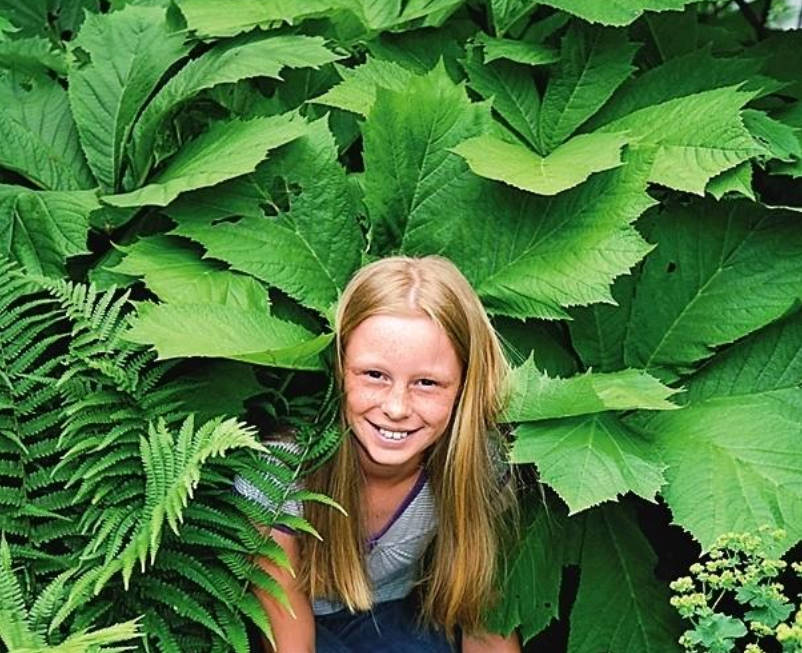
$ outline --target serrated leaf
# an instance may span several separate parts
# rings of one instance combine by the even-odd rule
[[[549,153],[572,134],[606,102],[618,87],[630,76],[634,69],[631,63],[638,46],[627,40],[625,31],[591,27],[575,21],[562,39],[559,64],[550,79],[543,98],[538,123],[538,148],[541,153]]]
[[[53,48],[53,43],[48,39],[39,36],[6,41],[0,40],[0,68],[6,68],[31,74],[40,74],[52,71],[60,75],[66,75],[67,67],[64,53]]]
[[[762,526],[786,530],[785,548],[802,538],[802,452],[798,446],[802,428],[799,418],[802,410],[802,390],[795,387],[728,396],[713,397],[693,403],[674,413],[653,413],[636,421],[638,426],[653,434],[668,467],[666,474],[668,484],[661,493],[670,507],[675,521],[691,533],[708,550],[717,537],[727,532],[755,532]]]
[[[737,57],[727,58],[714,57],[709,45],[698,50],[670,60],[624,82],[610,99],[587,123],[586,127],[591,130],[649,106],[658,105],[670,100],[718,88],[742,84],[742,90],[771,92],[783,87],[773,80],[758,74],[761,68],[761,60]]]
[[[578,593],[571,612],[571,627],[568,645],[568,653],[597,653],[601,651],[614,651],[618,653],[677,653],[681,650],[677,642],[682,629],[682,623],[673,607],[669,605],[669,592],[666,586],[654,577],[656,556],[630,511],[616,505],[608,505],[592,511],[586,518],[580,563],[581,571]]]
[[[320,96],[312,98],[310,102],[331,106],[366,116],[375,101],[377,87],[381,87],[399,91],[403,90],[413,75],[411,71],[393,62],[372,58],[368,58],[367,62],[354,68],[338,67],[337,69],[343,81],[336,85]]]
[[[504,182],[517,188],[541,195],[554,195],[579,184],[594,173],[621,165],[620,151],[626,142],[626,136],[622,134],[605,134],[595,133],[575,136],[552,151],[549,155],[542,157],[521,145],[508,142],[494,136],[482,135],[465,140],[451,150],[465,159],[473,172],[484,177]]]
[[[232,36],[257,27],[269,28],[275,22],[286,22],[292,24],[306,17],[329,12],[336,3],[331,0],[272,0],[268,3],[258,0],[220,0],[211,4],[204,0],[179,0],[177,3],[187,22],[188,28],[202,37],[219,36],[217,37]]]
[[[659,105],[643,108],[604,126],[601,131],[627,132],[631,143],[653,150],[655,154],[650,180],[675,189],[703,195],[705,187],[711,178],[753,156],[760,154],[762,150],[744,127],[740,117],[740,108],[752,97],[752,93],[740,92],[734,87],[725,87],[669,100]]]
[[[123,149],[139,111],[168,68],[189,51],[182,32],[171,32],[166,22],[164,8],[127,5],[124,9],[106,14],[88,14],[78,35],[70,42],[70,51],[76,59],[70,66],[69,79],[70,102],[87,160],[101,186],[107,191],[117,190],[120,183]]]
[[[65,262],[68,257],[87,252],[87,235],[89,228],[89,213],[99,206],[94,191],[32,191],[19,186],[0,185],[0,251],[19,261],[29,273],[58,277],[66,275]]]
[[[457,262],[492,311],[519,317],[565,317],[562,306],[610,300],[608,287],[614,277],[627,272],[650,248],[628,224],[653,202],[644,192],[649,160],[632,159],[619,168],[594,175],[586,182],[551,199],[539,198],[474,176],[462,160],[447,150],[462,141],[492,129],[486,106],[470,104],[462,90],[436,69],[426,77],[413,79],[404,93],[381,89],[363,130],[365,146],[365,201],[374,229],[373,243],[379,253],[398,250],[413,254],[440,253]],[[395,137],[402,128],[406,138]]]
[[[656,379],[643,371],[631,369],[607,373],[588,372],[568,378],[551,378],[536,368],[531,357],[522,365],[513,369],[511,374],[512,394],[503,419],[509,422],[520,422],[565,417],[616,410],[630,410],[634,409],[661,410],[679,408],[667,399],[679,390],[665,386]]]
[[[730,169],[726,170],[710,180],[707,185],[705,190],[717,200],[719,200],[728,193],[741,195],[756,202],[755,194],[752,185],[752,164],[748,160]]]
[[[131,328],[125,335],[126,339],[155,347],[161,358],[195,356],[232,358],[238,360],[278,365],[285,361],[303,369],[317,369],[320,363],[313,358],[329,344],[327,339],[321,339],[297,324],[282,321],[264,313],[216,304],[146,305],[140,303],[138,316],[133,320]]]
[[[0,74],[0,165],[20,174],[41,188],[56,190],[77,190],[91,188],[95,183],[81,150],[76,129],[71,115],[66,92],[56,81],[44,76],[30,78],[12,73]]]
[[[624,342],[628,327],[636,273],[617,278],[612,287],[611,294],[616,305],[604,304],[594,304],[587,307],[570,310],[571,321],[568,323],[571,336],[571,342],[586,367],[605,372],[620,370],[626,367],[624,359]]]
[[[507,635],[517,627],[524,645],[558,616],[560,587],[561,583],[565,541],[569,532],[563,510],[547,504],[541,506],[540,500],[534,502],[536,507],[534,516],[530,515],[513,550],[509,554],[501,586],[502,592],[498,604],[489,612],[487,626],[489,630]]]
[[[579,2],[572,0],[545,0],[543,4],[568,12],[590,22],[608,25],[624,26],[634,21],[645,11],[655,11],[680,10],[687,4],[694,0],[618,0],[612,3],[601,0],[586,0]]]
[[[690,379],[687,397],[690,402],[697,402],[711,397],[756,394],[782,389],[789,389],[802,385],[802,312],[796,312],[753,333],[721,352]]]
[[[554,63],[560,59],[560,54],[552,48],[541,44],[520,40],[496,38],[481,33],[475,40],[483,45],[485,54],[484,59],[486,64],[498,59],[506,59],[518,63],[532,66],[537,65],[544,65]]]
[[[137,183],[143,183],[152,165],[159,162],[161,157],[153,154],[154,146],[160,126],[171,114],[201,91],[219,85],[257,77],[269,77],[280,80],[280,71],[286,66],[294,68],[317,67],[342,58],[326,48],[324,38],[300,35],[284,35],[263,37],[246,35],[240,38],[220,43],[204,54],[186,65],[164,85],[146,107],[134,128],[131,159]],[[232,15],[239,15],[241,7],[239,2]]]
[[[628,365],[641,368],[678,367],[689,365],[712,354],[712,348],[731,342],[782,316],[798,298],[802,274],[802,233],[797,216],[790,212],[774,211],[746,202],[715,203],[711,201],[701,201],[653,216],[648,236],[661,244],[653,254],[647,258],[636,290],[625,347],[625,358]]]
[[[527,67],[510,62],[502,61],[483,64],[477,54],[468,57],[463,64],[469,78],[469,85],[485,98],[491,101],[494,108],[507,122],[520,135],[534,148],[538,148],[537,126],[540,107],[540,99],[533,79]]]
[[[326,125],[324,118],[309,126],[305,136],[285,149],[259,171],[265,186],[282,185],[288,190],[289,210],[283,211],[274,219],[245,217],[235,222],[227,221],[212,225],[206,218],[194,219],[188,214],[181,218],[174,232],[188,237],[202,244],[208,255],[228,262],[233,269],[248,273],[266,282],[279,287],[302,304],[327,315],[355,269],[361,264],[362,238],[356,218],[357,209],[344,172],[338,163],[336,144]]]
[[[490,0],[490,5],[493,24],[496,34],[501,35],[505,33],[511,26],[529,12],[533,10],[537,4],[535,0]]]
[[[293,113],[242,121],[238,119],[217,122],[206,132],[185,144],[151,183],[139,189],[126,193],[105,196],[101,199],[108,204],[121,207],[132,207],[146,205],[166,206],[181,193],[198,188],[211,186],[228,179],[252,172],[269,151],[300,137],[306,130],[306,124]]]
[[[163,301],[174,304],[189,303],[193,304],[204,303],[227,305],[257,311],[269,312],[269,301],[266,290],[253,278],[227,270],[209,261],[202,260],[200,254],[180,238],[160,235],[139,239],[133,244],[121,248],[126,254],[119,264],[108,269],[114,272],[143,278],[146,286]]]
[[[769,157],[775,159],[786,162],[791,162],[802,158],[802,147],[796,135],[796,130],[792,127],[770,117],[764,112],[752,109],[747,109],[742,112],[742,116],[745,126],[755,139],[766,148]]]
[[[653,443],[629,429],[612,414],[604,412],[576,417],[523,423],[515,429],[516,438],[510,457],[513,463],[536,463],[541,480],[551,486],[567,504],[571,515],[605,501],[616,500],[619,495],[631,491],[645,499],[653,501],[656,494],[665,483],[663,472],[665,467]]]

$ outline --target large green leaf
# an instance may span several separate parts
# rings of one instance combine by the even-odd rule
[[[489,5],[491,9],[491,15],[495,31],[498,35],[502,35],[510,27],[524,16],[535,8],[536,4],[536,0],[490,0]]]
[[[103,201],[114,206],[131,207],[150,204],[161,206],[166,206],[181,193],[202,187],[212,186],[218,183],[253,171],[268,151],[294,140],[306,132],[306,123],[294,114],[284,114],[244,121],[236,119],[214,123],[210,129],[185,145],[150,184],[131,192],[103,197]]]
[[[802,449],[798,446],[802,432],[802,390],[798,387],[765,390],[755,383],[760,374],[749,373],[750,378],[743,387],[735,386],[736,395],[714,396],[688,405],[681,410],[668,413],[654,413],[638,423],[654,436],[669,467],[666,473],[668,484],[662,494],[670,507],[675,521],[691,533],[705,549],[711,547],[717,537],[727,532],[756,532],[762,525],[787,531],[786,547],[802,538]],[[744,366],[752,366],[749,357],[739,359]]]
[[[160,358],[168,358],[192,356],[228,358],[268,365],[294,367],[305,369],[319,369],[321,364],[316,355],[330,343],[331,335],[316,336],[298,325],[280,320],[262,311],[217,304],[161,304],[157,305],[139,304],[139,313],[125,337],[131,341],[154,346]]]
[[[28,272],[50,276],[62,276],[66,273],[65,262],[67,257],[87,252],[87,234],[89,227],[89,213],[100,205],[93,191],[31,191],[21,187],[0,184],[0,251],[19,261]]]
[[[0,166],[13,170],[42,188],[56,190],[74,190],[91,188],[94,182],[81,150],[77,133],[70,110],[66,91],[54,80],[44,76],[28,78],[10,73],[0,73]]]
[[[756,202],[754,191],[752,188],[752,163],[749,161],[745,161],[732,168],[726,170],[710,180],[707,185],[705,191],[716,199],[719,200],[727,194],[732,194],[741,195]]]
[[[797,138],[794,128],[770,117],[764,112],[748,108],[741,113],[746,127],[755,139],[765,147],[768,157],[786,162],[796,161],[802,158],[802,146]]]
[[[559,53],[550,47],[536,43],[520,40],[495,38],[482,34],[475,39],[483,45],[485,54],[485,64],[498,59],[505,59],[527,65],[542,65],[554,63],[560,59]]]
[[[232,36],[257,27],[267,28],[278,22],[286,22],[292,24],[307,17],[327,13],[342,2],[338,0],[273,0],[266,2],[259,0],[218,0],[210,4],[207,0],[178,0],[178,5],[187,22],[188,28],[203,37],[216,36]]]
[[[505,421],[514,422],[531,421],[573,416],[615,410],[627,410],[636,409],[661,410],[678,408],[667,399],[679,391],[665,386],[653,377],[642,371],[632,369],[606,373],[589,372],[568,378],[551,378],[536,368],[531,357],[526,363],[513,369],[511,375],[512,395],[504,415]]]
[[[219,44],[185,66],[163,86],[146,107],[134,128],[132,162],[138,184],[143,182],[151,166],[159,161],[161,155],[153,151],[160,126],[177,109],[201,91],[218,85],[261,76],[279,79],[282,68],[318,67],[342,57],[325,48],[323,38],[299,35],[281,35],[264,37],[247,36]]]
[[[369,58],[364,64],[353,68],[341,67],[337,69],[343,81],[336,85],[320,96],[312,98],[312,102],[326,105],[357,113],[363,116],[367,115],[375,100],[377,86],[401,91],[413,75],[409,70],[391,61],[385,61],[373,58]]]
[[[551,486],[567,504],[572,515],[604,501],[615,500],[618,495],[631,491],[647,500],[652,500],[665,482],[664,472],[665,466],[652,442],[629,429],[610,412],[601,412],[583,416],[523,423],[515,429],[516,440],[511,453],[511,460],[516,463],[536,463],[541,480]]]
[[[573,0],[544,0],[544,4],[563,10],[591,22],[621,26],[629,24],[635,20],[645,11],[656,11],[679,10],[694,0],[618,0],[611,2],[604,0],[584,0],[580,2]]]
[[[338,163],[336,144],[326,125],[326,119],[321,119],[311,125],[306,136],[282,150],[260,170],[259,175],[267,189],[281,183],[288,191],[289,207],[276,218],[244,217],[236,222],[227,221],[214,224],[202,216],[196,219],[185,213],[174,231],[201,243],[206,249],[208,255],[228,262],[233,268],[250,274],[280,288],[301,303],[327,315],[361,260],[362,238],[356,218],[357,207],[344,172]]]
[[[571,320],[568,324],[570,331],[572,344],[586,367],[605,372],[620,370],[626,367],[624,359],[624,343],[629,321],[635,278],[635,274],[619,277],[613,285],[611,295],[617,305],[603,304],[594,304],[590,306],[570,310]]]
[[[792,314],[753,333],[720,353],[691,378],[687,398],[693,402],[715,397],[748,395],[798,387],[802,382],[802,312],[798,310]]]
[[[537,126],[540,107],[540,99],[533,79],[527,67],[512,62],[500,61],[483,64],[478,54],[474,53],[465,60],[464,66],[469,78],[469,85],[486,99],[491,100],[493,107],[507,122],[515,130],[533,147],[538,148]]]
[[[642,368],[683,367],[711,355],[713,347],[729,343],[778,318],[799,298],[802,281],[802,234],[797,214],[769,210],[747,202],[725,202],[700,201],[685,207],[678,207],[653,217],[647,235],[659,243],[657,250],[646,259],[633,302],[625,348],[625,358],[628,365]]]
[[[591,130],[646,107],[661,104],[669,100],[717,88],[742,84],[744,89],[771,91],[783,87],[769,78],[758,75],[761,65],[761,60],[737,57],[728,58],[713,57],[710,45],[666,62],[624,82],[610,99],[586,124]]]
[[[493,311],[520,317],[565,317],[564,306],[611,300],[608,287],[614,278],[628,271],[650,248],[629,225],[653,202],[644,192],[650,161],[635,158],[619,168],[594,175],[584,184],[551,198],[539,198],[474,176],[461,158],[448,151],[461,141],[492,129],[486,105],[470,104],[462,88],[452,83],[439,68],[425,77],[413,79],[403,93],[380,89],[375,104],[364,127],[365,200],[374,229],[374,243],[379,253],[399,249],[413,254],[442,253],[458,263]]]
[[[630,511],[621,506],[608,505],[595,510],[586,517],[581,556],[580,582],[577,597],[571,612],[571,626],[568,648],[568,653],[597,653],[604,651],[619,653],[672,653],[681,651],[677,641],[681,632],[682,624],[674,608],[669,605],[669,592],[667,587],[656,579],[653,572],[657,559]]]
[[[143,277],[146,286],[163,301],[175,304],[190,304],[209,303],[226,305],[247,309],[269,311],[269,301],[266,290],[253,278],[224,269],[210,261],[204,261],[199,254],[182,239],[168,236],[153,236],[138,240],[133,245],[122,247],[126,255],[119,264],[109,269],[113,272]]]
[[[480,176],[504,182],[518,188],[542,195],[553,195],[575,186],[588,178],[590,174],[615,167],[621,164],[620,152],[626,141],[626,135],[594,133],[575,136],[552,151],[549,155],[542,157],[522,145],[511,143],[491,135],[483,135],[471,138],[451,149],[465,159],[472,171]]]
[[[599,109],[634,70],[631,63],[638,46],[627,40],[625,31],[606,28],[591,27],[575,21],[563,37],[561,44],[561,57],[555,73],[550,77],[539,114],[538,137],[539,151],[544,154],[551,152]]]
[[[499,602],[489,614],[487,626],[489,630],[507,635],[517,627],[524,644],[541,631],[558,615],[565,542],[569,531],[562,509],[548,504],[541,505],[540,499],[530,495],[524,505],[535,515],[527,514],[520,536],[508,558],[502,581],[502,591]]]
[[[105,190],[113,192],[119,188],[123,150],[138,112],[167,69],[188,51],[182,32],[170,32],[162,8],[129,5],[122,10],[106,14],[89,14],[76,38],[71,43],[72,61],[69,77],[69,92],[70,102],[86,156],[97,179]]]
[[[0,41],[0,68],[6,68],[31,74],[46,74],[49,70],[61,75],[66,75],[67,69],[66,59],[63,52],[54,48],[50,40],[40,37],[31,37],[8,41]]]
[[[739,110],[754,94],[740,91],[733,87],[725,87],[669,100],[659,105],[643,108],[604,126],[601,131],[628,132],[631,142],[654,150],[655,157],[650,180],[679,190],[701,194],[711,178],[751,157],[763,153],[763,148],[757,144],[743,125]]]

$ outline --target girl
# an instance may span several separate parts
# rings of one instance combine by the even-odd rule
[[[450,651],[455,640],[464,653],[487,651],[498,653],[521,651],[515,634],[508,638],[482,632],[482,615],[489,603],[496,573],[502,511],[515,502],[505,469],[495,419],[501,410],[508,367],[495,333],[475,292],[455,266],[444,258],[432,256],[422,258],[392,257],[369,264],[357,273],[342,294],[336,317],[335,377],[343,396],[341,419],[347,434],[332,461],[305,479],[306,485],[334,497],[354,519],[319,504],[306,504],[305,516],[322,535],[323,541],[274,529],[271,534],[284,549],[297,573],[296,577],[262,559],[259,563],[284,586],[296,617],[292,616],[265,592],[256,594],[270,617],[279,653],[322,651]]]

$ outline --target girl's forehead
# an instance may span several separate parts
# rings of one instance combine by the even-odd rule
[[[425,364],[447,367],[459,367],[458,357],[444,329],[425,314],[418,315],[377,315],[366,319],[355,328],[348,339],[345,349],[346,359],[353,364],[380,359],[386,363],[409,364]]]

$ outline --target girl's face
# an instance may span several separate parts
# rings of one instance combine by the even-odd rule
[[[448,427],[461,384],[462,367],[455,350],[443,329],[425,315],[376,315],[361,322],[350,335],[344,351],[345,415],[360,446],[360,459],[365,470],[386,475],[412,473],[422,461],[423,452],[440,438]]]

